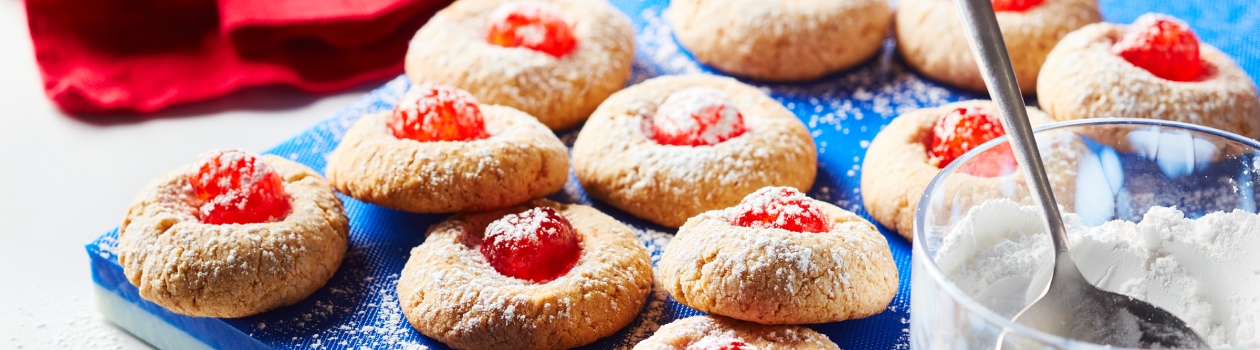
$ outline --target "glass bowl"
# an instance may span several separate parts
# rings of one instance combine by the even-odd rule
[[[1109,118],[1057,123],[1036,128],[1034,132],[1056,196],[1063,212],[1079,215],[1079,223],[1089,228],[1117,218],[1137,222],[1154,206],[1174,206],[1191,219],[1208,213],[1238,209],[1255,214],[1258,202],[1254,185],[1260,177],[1260,142],[1222,131],[1188,124],[1158,120]],[[915,214],[910,333],[911,349],[992,349],[1005,330],[1004,349],[1013,344],[1035,344],[1036,349],[1101,349],[1105,347],[1046,334],[1013,323],[1009,320],[1042,290],[1031,286],[1044,285],[1049,273],[1043,272],[1015,280],[1012,288],[986,287],[984,294],[951,281],[942,266],[959,266],[940,253],[944,241],[973,208],[992,200],[1010,200],[1022,205],[1033,205],[1022,173],[1008,168],[1003,176],[985,177],[969,175],[980,166],[992,167],[994,157],[1010,152],[1004,136],[980,146],[945,167],[928,186]],[[968,243],[975,250],[994,249],[1000,243],[976,239]],[[1043,233],[1039,216],[1026,224]],[[1005,263],[1026,257],[1000,257]],[[1082,252],[1074,251],[1080,265]],[[1086,270],[1087,279],[1096,279]],[[978,295],[968,295],[967,289]]]

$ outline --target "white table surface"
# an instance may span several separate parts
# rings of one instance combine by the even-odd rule
[[[102,319],[94,303],[88,258],[83,246],[97,236],[118,225],[130,201],[149,180],[214,148],[240,148],[256,152],[266,150],[325,118],[384,81],[370,83],[343,93],[317,96],[282,87],[247,89],[216,100],[178,107],[144,118],[124,116],[73,118],[59,111],[45,96],[28,31],[22,0],[0,0],[0,349],[145,349],[149,346]]]

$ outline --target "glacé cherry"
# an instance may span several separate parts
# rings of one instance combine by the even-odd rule
[[[289,196],[285,193],[283,179],[267,164],[258,157],[240,150],[213,151],[203,156],[190,168],[187,179],[197,199],[202,201],[199,211],[201,222],[212,224],[242,224],[267,222],[284,218],[290,210]]]
[[[657,144],[687,146],[711,146],[739,136],[747,131],[743,117],[726,94],[716,89],[699,87],[685,89],[671,94],[646,121],[647,133]]]
[[[554,57],[559,58],[571,52],[577,46],[577,41],[569,24],[565,22],[563,16],[556,10],[547,5],[537,2],[518,2],[505,5],[510,7],[499,9],[491,20],[486,40],[491,44],[504,47],[521,47],[545,53]]]
[[[494,269],[502,275],[538,283],[545,283],[564,275],[576,264],[581,252],[579,237],[568,220],[553,208],[544,206],[530,209],[519,213],[509,214],[490,223],[486,228],[479,250]]]
[[[764,228],[776,228],[796,232],[807,232],[818,233],[828,231],[829,225],[826,215],[818,205],[810,198],[793,188],[789,187],[765,187],[745,197],[735,209],[735,214],[732,220],[732,224],[745,227]]]
[[[488,138],[483,115],[475,98],[465,91],[449,86],[437,84],[420,84],[409,89],[394,110],[387,123],[392,134],[397,138],[414,140],[422,142],[447,141],[470,141]]]
[[[1201,62],[1198,37],[1182,22],[1169,16],[1157,14],[1147,14],[1138,18],[1119,41],[1112,46],[1111,51],[1131,63],[1150,72],[1155,76],[1172,81],[1187,82],[1201,80],[1206,70],[1205,65]]]

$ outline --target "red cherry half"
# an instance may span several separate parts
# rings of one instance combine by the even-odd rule
[[[646,120],[647,133],[657,144],[687,146],[711,146],[739,136],[747,131],[742,115],[725,93],[717,89],[698,87],[681,90],[672,94],[658,108],[655,114]]]
[[[576,263],[580,255],[581,249],[577,234],[568,220],[551,207],[537,207],[519,213],[509,214],[490,223],[486,228],[480,251],[494,269],[502,275],[538,283],[545,283],[566,274]]]
[[[491,44],[504,47],[520,47],[546,53],[557,58],[563,57],[575,48],[577,41],[569,24],[565,22],[559,11],[545,4],[538,2],[518,2],[504,5],[492,16],[486,40]]]
[[[815,201],[795,189],[788,187],[765,187],[745,197],[735,209],[735,214],[731,224],[744,227],[765,228],[776,228],[796,232],[810,232],[814,233],[827,232],[829,227],[827,217]]]
[[[742,340],[727,338],[717,338],[707,337],[687,346],[686,350],[750,350],[754,349]]]
[[[188,181],[196,197],[203,202],[199,209],[200,218],[203,222],[211,224],[243,224],[267,222],[282,219],[290,212],[289,196],[285,193],[283,179],[267,164],[258,157],[240,150],[211,151],[201,157],[193,166],[187,175]]]
[[[1184,22],[1165,15],[1155,14],[1147,14],[1138,18],[1119,41],[1112,46],[1112,52],[1138,67],[1142,68],[1163,79],[1182,82],[1197,81],[1203,77],[1206,69],[1200,58],[1199,41],[1197,37]]]

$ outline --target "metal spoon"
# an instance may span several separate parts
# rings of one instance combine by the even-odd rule
[[[1032,195],[1044,213],[1043,224],[1052,237],[1055,254],[1053,275],[1047,288],[1037,300],[1016,315],[1014,322],[1051,334],[1097,344],[1131,348],[1207,348],[1205,342],[1181,320],[1167,311],[1140,300],[1096,288],[1083,277],[1072,257],[1062,220],[1032,132],[1004,42],[990,0],[955,0],[969,43],[990,93],[1001,112],[1003,125],[1011,140],[1015,156],[1027,178]],[[999,347],[1005,343],[999,338]]]

